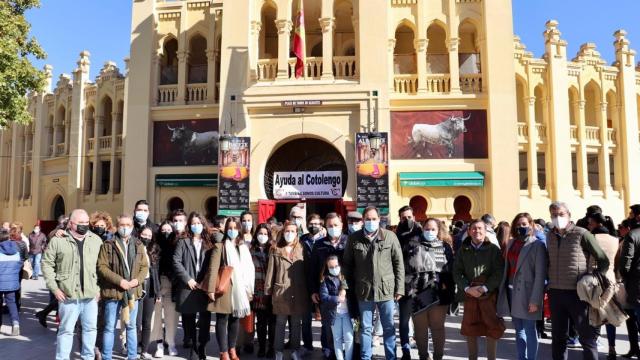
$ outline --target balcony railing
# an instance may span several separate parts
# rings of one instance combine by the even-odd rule
[[[206,102],[207,98],[207,83],[199,83],[195,84],[187,84],[187,103],[192,104],[197,104]]]
[[[518,122],[517,124],[518,132],[518,142],[521,143],[527,143],[528,141],[529,136],[528,127],[526,123],[522,122]]]
[[[93,153],[95,149],[95,138],[89,138],[87,144],[87,150],[89,153]]]
[[[460,88],[463,93],[471,93],[473,94],[482,92],[482,74],[464,74],[460,76]]]
[[[615,129],[607,129],[607,142],[611,145],[616,145],[617,143],[617,133]]]
[[[356,60],[355,56],[335,56],[333,59],[333,65],[334,77],[337,79],[351,79],[356,77]]]
[[[592,145],[599,145],[600,143],[600,131],[599,127],[591,126],[585,126],[585,140],[587,144]]]
[[[396,74],[394,77],[394,92],[402,94],[413,94],[417,93],[418,83],[418,78],[417,74]]]
[[[570,128],[570,139],[571,143],[575,145],[576,144],[578,143],[578,127],[574,125],[571,125]]]
[[[417,0],[391,0],[391,4],[394,5],[408,5],[417,4]]]
[[[174,104],[177,98],[178,90],[178,84],[173,84],[169,85],[158,85],[158,97],[157,101],[158,105],[170,105]]]
[[[47,156],[49,157],[53,157],[54,155],[54,150],[55,146],[54,145],[50,145],[48,149],[47,150]]]
[[[99,137],[98,140],[99,148],[100,152],[107,151],[111,150],[112,144],[112,137],[110,136],[102,136],[104,137]]]
[[[538,143],[545,143],[547,140],[547,136],[546,125],[542,124],[536,124],[537,140]]]
[[[427,74],[426,79],[426,87],[428,93],[448,93],[450,90],[450,74]]]
[[[55,155],[57,156],[61,156],[65,154],[65,144],[63,143],[58,143],[60,144],[56,144],[55,149]]]
[[[123,135],[121,134],[116,136],[116,146],[118,150],[122,150],[123,144]]]
[[[305,63],[306,77],[310,79],[319,80],[322,74],[322,66],[323,62],[321,57],[307,57]],[[295,74],[295,61],[293,64],[293,69],[292,73]]]
[[[275,79],[277,75],[278,58],[274,59],[262,59],[258,60],[258,80],[263,81],[271,81]]]

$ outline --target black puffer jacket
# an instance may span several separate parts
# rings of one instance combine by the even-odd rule
[[[453,301],[455,294],[455,287],[452,274],[453,262],[453,252],[451,246],[447,243],[438,240],[429,242],[421,234],[419,237],[410,239],[403,247],[403,255],[405,267],[405,296],[412,297],[429,287],[433,286],[437,287],[440,304],[445,305],[449,304]]]
[[[619,270],[623,280],[628,299],[627,300],[629,305],[636,305],[640,304],[640,226],[637,226],[626,235],[622,243],[622,248],[619,259]]]

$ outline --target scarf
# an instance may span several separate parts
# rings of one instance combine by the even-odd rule
[[[129,282],[131,279],[131,271],[136,255],[136,248],[135,239],[132,237],[129,238],[128,247],[125,260],[125,245],[120,236],[117,236],[115,243],[121,261],[124,265],[124,271],[123,278]],[[135,305],[136,298],[132,288],[129,290],[124,292],[122,302],[121,321],[126,324],[128,324],[130,319],[130,311]]]
[[[232,313],[235,318],[243,318],[249,315],[251,311],[250,306],[249,298],[253,296],[255,277],[255,270],[252,257],[248,247],[244,243],[236,247],[235,243],[226,239],[224,248],[226,253],[227,265],[233,267],[231,282],[232,282],[231,297]]]

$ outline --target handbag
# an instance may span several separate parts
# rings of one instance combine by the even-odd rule
[[[28,261],[24,261],[23,266],[21,272],[21,279],[27,280],[31,278],[33,274],[33,269],[31,263]]]
[[[231,281],[233,271],[233,267],[227,265],[226,252],[226,248],[223,244],[222,249],[223,253],[222,254],[222,263],[225,265],[221,265],[218,272],[218,280],[215,287],[214,292],[216,297],[221,296],[228,292]]]
[[[251,312],[245,317],[240,319],[240,324],[245,333],[252,334],[254,331],[254,314],[255,313]]]

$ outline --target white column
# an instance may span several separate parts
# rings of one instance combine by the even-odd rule
[[[250,58],[250,73],[251,81],[258,81],[258,62],[260,54],[260,49],[259,45],[260,41],[260,37],[262,26],[261,22],[257,21],[251,21],[251,27]]]
[[[186,102],[186,93],[187,77],[187,73],[188,51],[184,49],[177,51],[178,65],[178,85],[177,98],[175,102],[176,105],[184,105]]]
[[[324,80],[334,80],[333,67],[333,43],[335,24],[335,20],[332,16],[331,18],[320,18],[320,23],[322,31],[323,51],[323,61],[321,79]]]
[[[395,92],[395,70],[394,55],[394,51],[396,43],[396,39],[395,38],[392,38],[388,39],[388,62],[391,67],[390,71],[389,72],[389,81],[390,91],[391,93]]]
[[[428,39],[420,38],[415,40],[414,41],[414,48],[416,52],[417,56],[418,88],[418,93],[427,93],[427,55],[426,51],[428,43]]]
[[[278,65],[277,76],[276,80],[285,80],[289,79],[289,67],[288,60],[289,62],[290,39],[290,35],[293,25],[291,21],[286,19],[276,20],[276,26],[278,30]]]
[[[458,48],[460,39],[456,37],[454,38],[450,38],[447,44],[448,45],[450,82],[450,93],[455,94],[461,94],[460,82],[459,59]]]
[[[358,58],[360,53],[360,49],[359,26],[359,21],[358,17],[354,15],[353,17],[352,15],[352,23],[354,31],[355,54],[354,75],[355,78],[359,77],[359,63]],[[354,7],[354,13],[355,11],[355,5]]]
[[[582,100],[577,100],[578,128],[577,130],[578,134],[578,145],[576,153],[577,181],[578,189],[584,198],[590,190],[588,179],[586,132],[585,107],[586,101]]]
[[[540,189],[537,173],[538,169],[537,158],[537,141],[538,135],[535,120],[535,104],[536,98],[533,96],[529,97],[524,97],[524,102],[527,106],[526,116],[528,131],[527,159],[528,165],[528,175],[529,181],[528,188],[529,194],[532,198]]]
[[[600,150],[599,148],[600,185],[601,189],[604,193],[605,198],[607,198],[611,195],[613,191],[610,179],[610,171],[611,165],[609,159],[609,149],[607,137],[608,128],[607,121],[607,102],[602,101],[600,105],[599,123],[600,131]]]

